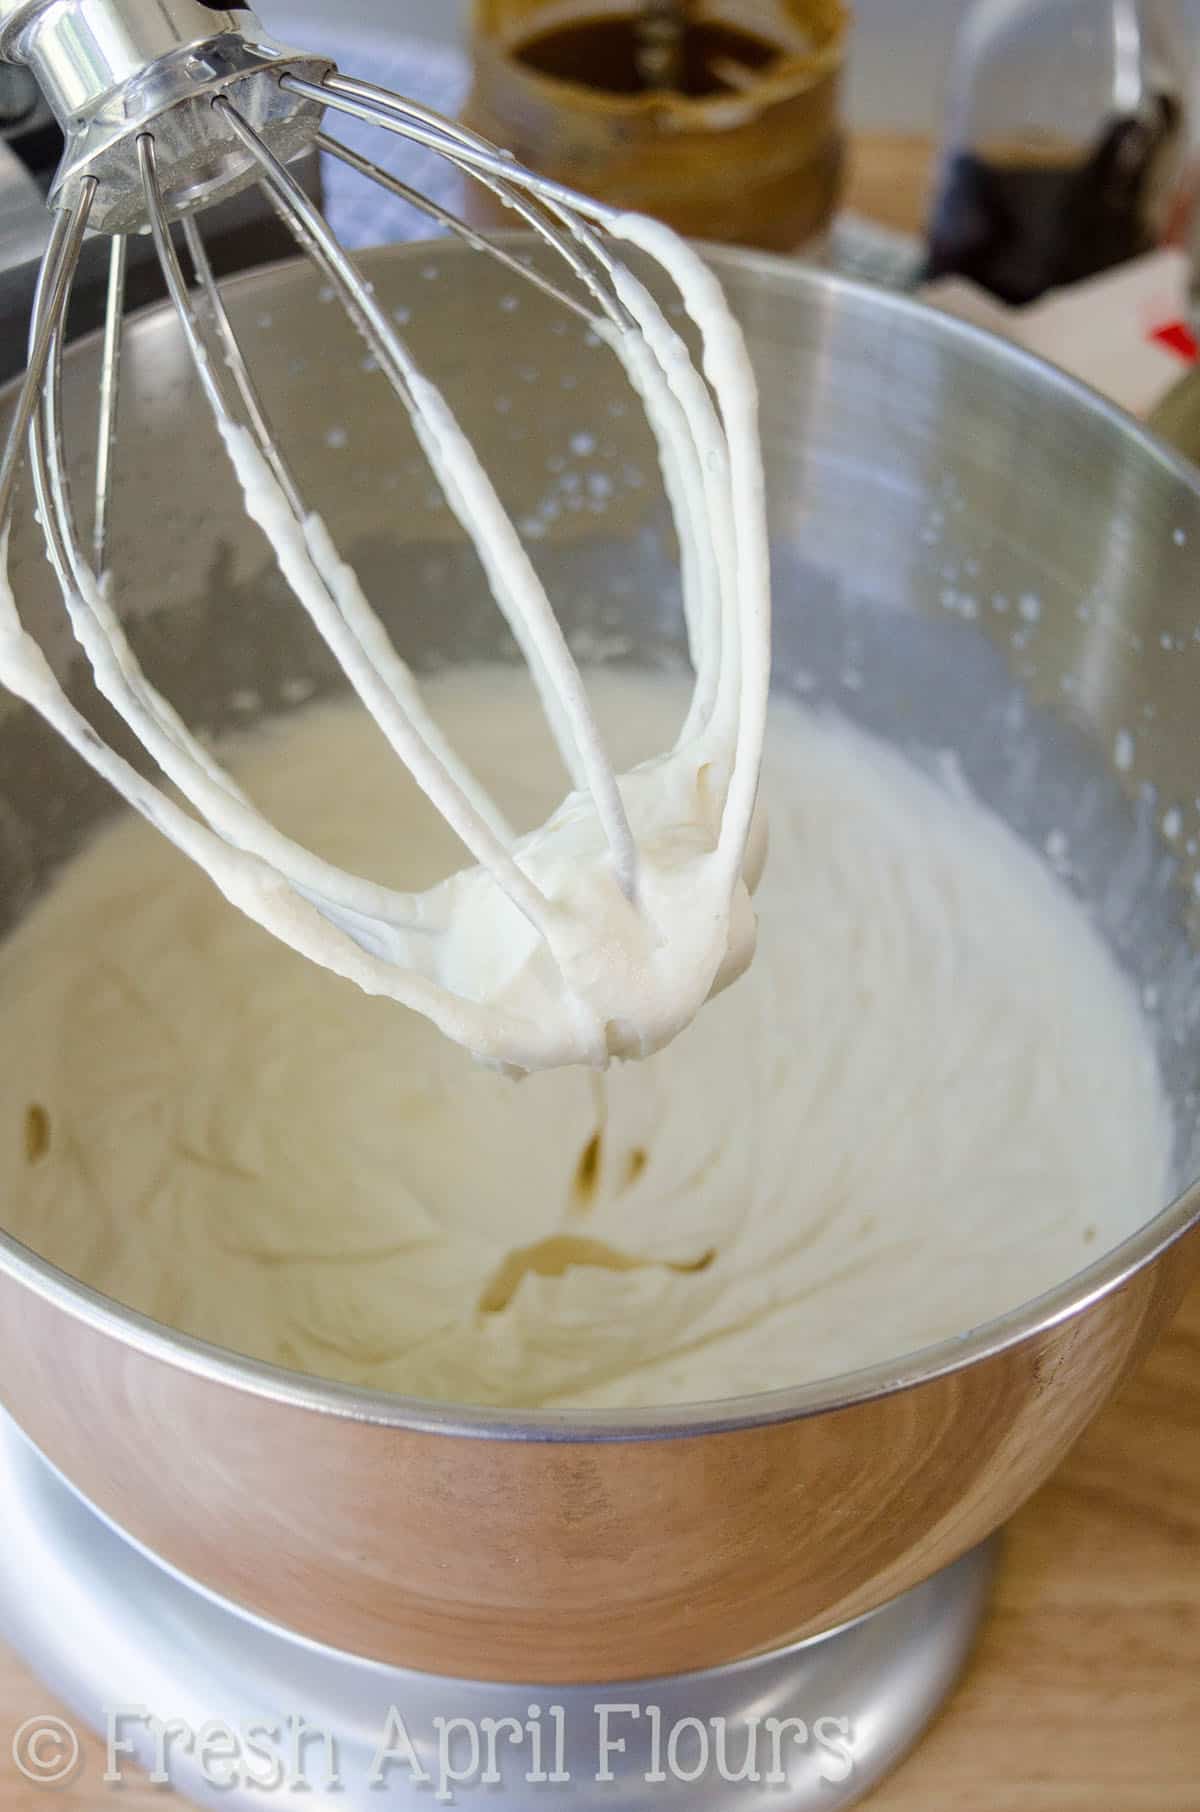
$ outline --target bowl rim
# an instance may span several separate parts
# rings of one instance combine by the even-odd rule
[[[558,1444],[629,1443],[729,1433],[835,1413],[924,1386],[1046,1336],[1120,1291],[1200,1227],[1200,1184],[1198,1178],[1133,1234],[1073,1276],[1015,1309],[906,1355],[821,1379],[740,1396],[635,1409],[513,1409],[432,1401],[328,1380],[248,1357],[166,1326],[75,1279],[0,1227],[0,1273],[92,1330],[196,1378],[295,1409],[422,1435]],[[1099,418],[1132,440],[1200,503],[1200,471],[1132,415],[1052,363],[971,322],[941,313],[917,298],[877,287],[781,255],[706,244],[699,247],[716,267],[768,276],[812,297],[843,298],[886,319],[915,324],[1009,369],[1034,374],[1071,405]],[[370,262],[475,255],[462,241],[438,239],[375,248],[364,255]],[[237,295],[303,266],[298,258],[255,267],[223,281],[222,288]],[[130,322],[171,312],[171,304],[158,301],[130,313]],[[21,380],[19,376],[0,388],[0,405],[12,399]],[[535,236],[515,229],[493,236],[529,244]],[[74,342],[72,349],[98,341],[97,332]]]

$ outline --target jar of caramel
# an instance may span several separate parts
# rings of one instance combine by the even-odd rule
[[[839,199],[845,142],[838,104],[849,20],[843,0],[529,0],[474,0],[474,77],[464,123],[505,147],[528,167],[610,204],[655,215],[687,236],[772,250],[811,249],[829,227]],[[471,184],[470,210],[477,225],[511,224],[512,217],[484,189]]]

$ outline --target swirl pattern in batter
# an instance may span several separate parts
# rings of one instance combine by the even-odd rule
[[[1138,1002],[1076,902],[1006,827],[847,724],[781,701],[773,707],[762,785],[771,831],[755,965],[669,1047],[645,1062],[511,1079],[475,1064],[423,1020],[305,963],[227,906],[203,876],[138,820],[117,822],[73,862],[0,953],[0,1093],[10,1125],[0,1144],[0,1183],[7,1229],[72,1274],[164,1323],[241,1352],[327,1377],[439,1400],[510,1405],[630,1406],[716,1398],[834,1375],[965,1331],[1064,1280],[1148,1219],[1166,1200],[1171,1128]],[[258,734],[233,763],[240,782],[277,822],[331,860],[391,880],[436,879],[459,860],[450,833],[352,705],[315,708]],[[496,669],[450,672],[428,685],[429,708],[518,824],[538,824],[554,806],[555,763],[523,673]],[[623,765],[659,747],[687,710],[687,690],[667,676],[593,675],[597,720]]]

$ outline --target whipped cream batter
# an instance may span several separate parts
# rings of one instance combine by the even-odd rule
[[[329,1377],[437,1399],[496,1404],[631,1406],[713,1398],[833,1375],[966,1330],[1065,1279],[1150,1218],[1168,1195],[1169,1124],[1148,1036],[1132,993],[1084,916],[1046,867],[999,822],[845,724],[780,701],[772,707],[762,788],[772,827],[755,964],[667,1048],[644,1062],[511,1078],[479,1066],[426,1021],[304,962],[240,914],[145,824],[132,817],[99,835],[1,950],[0,1200],[7,1229],[66,1270],[163,1322],[248,1354]],[[353,704],[316,708],[262,732],[233,761],[240,785],[282,828],[332,862],[421,885],[454,867],[455,838]],[[520,670],[453,671],[429,683],[427,704],[441,731],[488,776],[511,823],[537,825],[554,803],[552,747]],[[598,725],[624,765],[669,742],[690,707],[682,681],[599,672],[590,683]]]

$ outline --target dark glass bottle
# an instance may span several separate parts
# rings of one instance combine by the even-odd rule
[[[1032,302],[1047,291],[1088,278],[1155,248],[1165,236],[1186,152],[1187,54],[1169,0],[977,0],[965,23],[958,46],[948,121],[948,138],[929,236],[927,277],[965,276],[1013,306]]]

